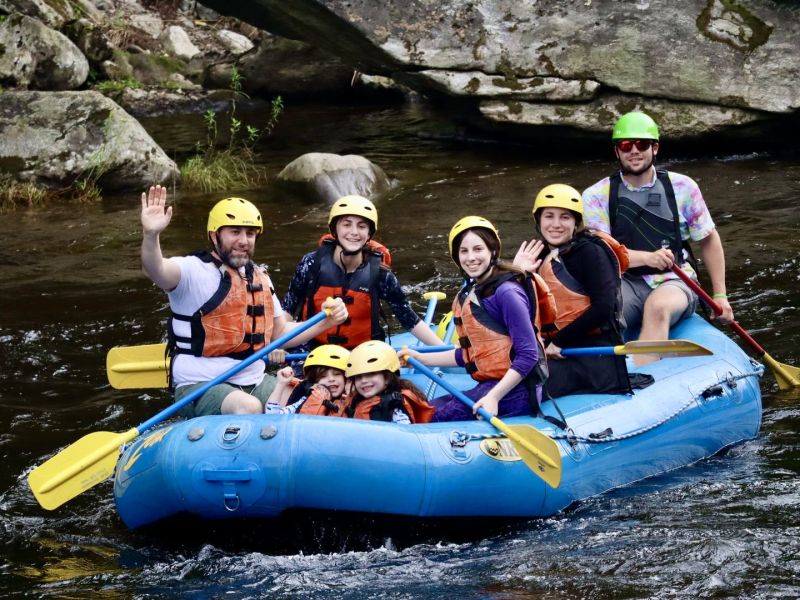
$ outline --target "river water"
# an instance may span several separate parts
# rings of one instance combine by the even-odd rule
[[[198,525],[178,521],[144,531],[128,532],[115,513],[110,482],[99,485],[50,513],[38,507],[25,482],[30,469],[91,431],[126,431],[164,408],[169,400],[162,390],[114,390],[106,383],[105,356],[111,346],[160,342],[167,313],[164,296],[139,272],[139,199],[133,194],[88,205],[69,205],[0,215],[0,405],[0,592],[1,596],[143,598],[186,596],[196,598],[568,598],[800,598],[800,391],[780,392],[768,371],[763,381],[764,417],[760,436],[706,461],[584,502],[545,520],[440,522],[294,514],[276,523]],[[290,107],[260,155],[271,176],[299,154],[314,151],[363,154],[386,169],[399,185],[379,201],[381,239],[393,252],[393,265],[419,312],[423,312],[422,292],[439,288],[451,298],[459,282],[446,252],[447,232],[457,217],[472,213],[485,215],[500,228],[507,255],[532,232],[529,209],[536,190],[547,183],[568,182],[581,189],[613,168],[608,155],[548,157],[546,146],[453,143],[445,139],[450,127],[420,105],[388,108]],[[726,245],[730,297],[740,323],[779,361],[800,365],[800,245],[799,240],[800,157],[793,155],[704,153],[697,149],[692,156],[672,156],[665,164],[698,180]],[[312,247],[325,228],[327,207],[291,198],[269,185],[244,194],[260,206],[267,228],[257,247],[257,259],[269,264],[279,292],[285,289],[298,258]],[[172,224],[162,238],[166,255],[202,248],[207,209],[220,195],[179,192]],[[198,118],[162,118],[144,124],[170,154],[187,151],[203,128]]]

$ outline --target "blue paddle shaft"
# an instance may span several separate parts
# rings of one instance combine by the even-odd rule
[[[437,298],[431,297],[429,300],[424,317],[424,321],[427,326],[431,323],[437,302]]]
[[[616,355],[615,348],[617,347],[611,346],[605,347],[598,347],[576,348],[562,349],[560,353],[564,356],[597,356]]]
[[[182,408],[200,397],[214,386],[225,381],[255,362],[325,319],[327,315],[325,311],[321,311],[306,321],[272,342],[264,348],[256,352],[230,369],[214,378],[193,392],[171,405],[137,427],[139,434],[178,412]]]
[[[421,373],[425,375],[435,382],[467,406],[473,408],[475,403],[461,391],[454,386],[442,377],[439,376],[429,368],[415,358],[408,356],[406,361]],[[477,412],[487,422],[492,420],[493,416],[483,408],[479,407]]]

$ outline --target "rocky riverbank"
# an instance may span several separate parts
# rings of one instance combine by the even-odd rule
[[[223,109],[231,99],[230,78],[237,72],[242,92],[257,100],[281,95],[295,101],[359,100],[386,88],[400,98],[416,97],[433,102],[462,127],[487,135],[552,145],[605,139],[613,121],[624,112],[640,108],[654,115],[668,140],[692,145],[701,139],[736,145],[793,144],[800,127],[800,90],[795,84],[800,75],[800,8],[793,3],[711,0],[617,2],[605,0],[566,3],[553,0],[443,0],[435,5],[415,0],[309,0],[244,2],[169,0],[0,0],[0,170],[4,176],[57,189],[102,171],[100,185],[140,188],[161,176],[176,181],[180,171],[136,121],[136,117]]]

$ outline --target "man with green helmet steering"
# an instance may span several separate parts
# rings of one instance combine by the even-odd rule
[[[609,233],[628,248],[630,255],[630,266],[622,281],[624,319],[628,328],[641,328],[639,339],[668,339],[670,326],[691,315],[697,307],[697,298],[693,291],[670,270],[676,264],[696,279],[693,256],[688,241],[698,242],[703,260],[711,280],[714,298],[723,310],[721,320],[733,320],[733,313],[726,294],[724,250],[720,238],[697,183],[685,175],[656,168],[654,164],[659,148],[659,131],[654,119],[642,112],[628,112],[618,119],[612,133],[613,148],[620,170],[583,191],[585,225],[589,228]],[[636,355],[636,365],[652,362],[657,358],[649,355]]]

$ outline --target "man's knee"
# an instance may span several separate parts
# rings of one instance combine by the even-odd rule
[[[227,395],[222,403],[221,410],[221,414],[259,414],[263,412],[263,405],[257,398],[241,390],[236,390]]]
[[[645,303],[644,308],[643,321],[654,322],[654,321],[671,323],[678,319],[686,310],[688,306],[688,300],[685,295],[680,289],[667,287],[662,287],[655,290],[650,294]]]

